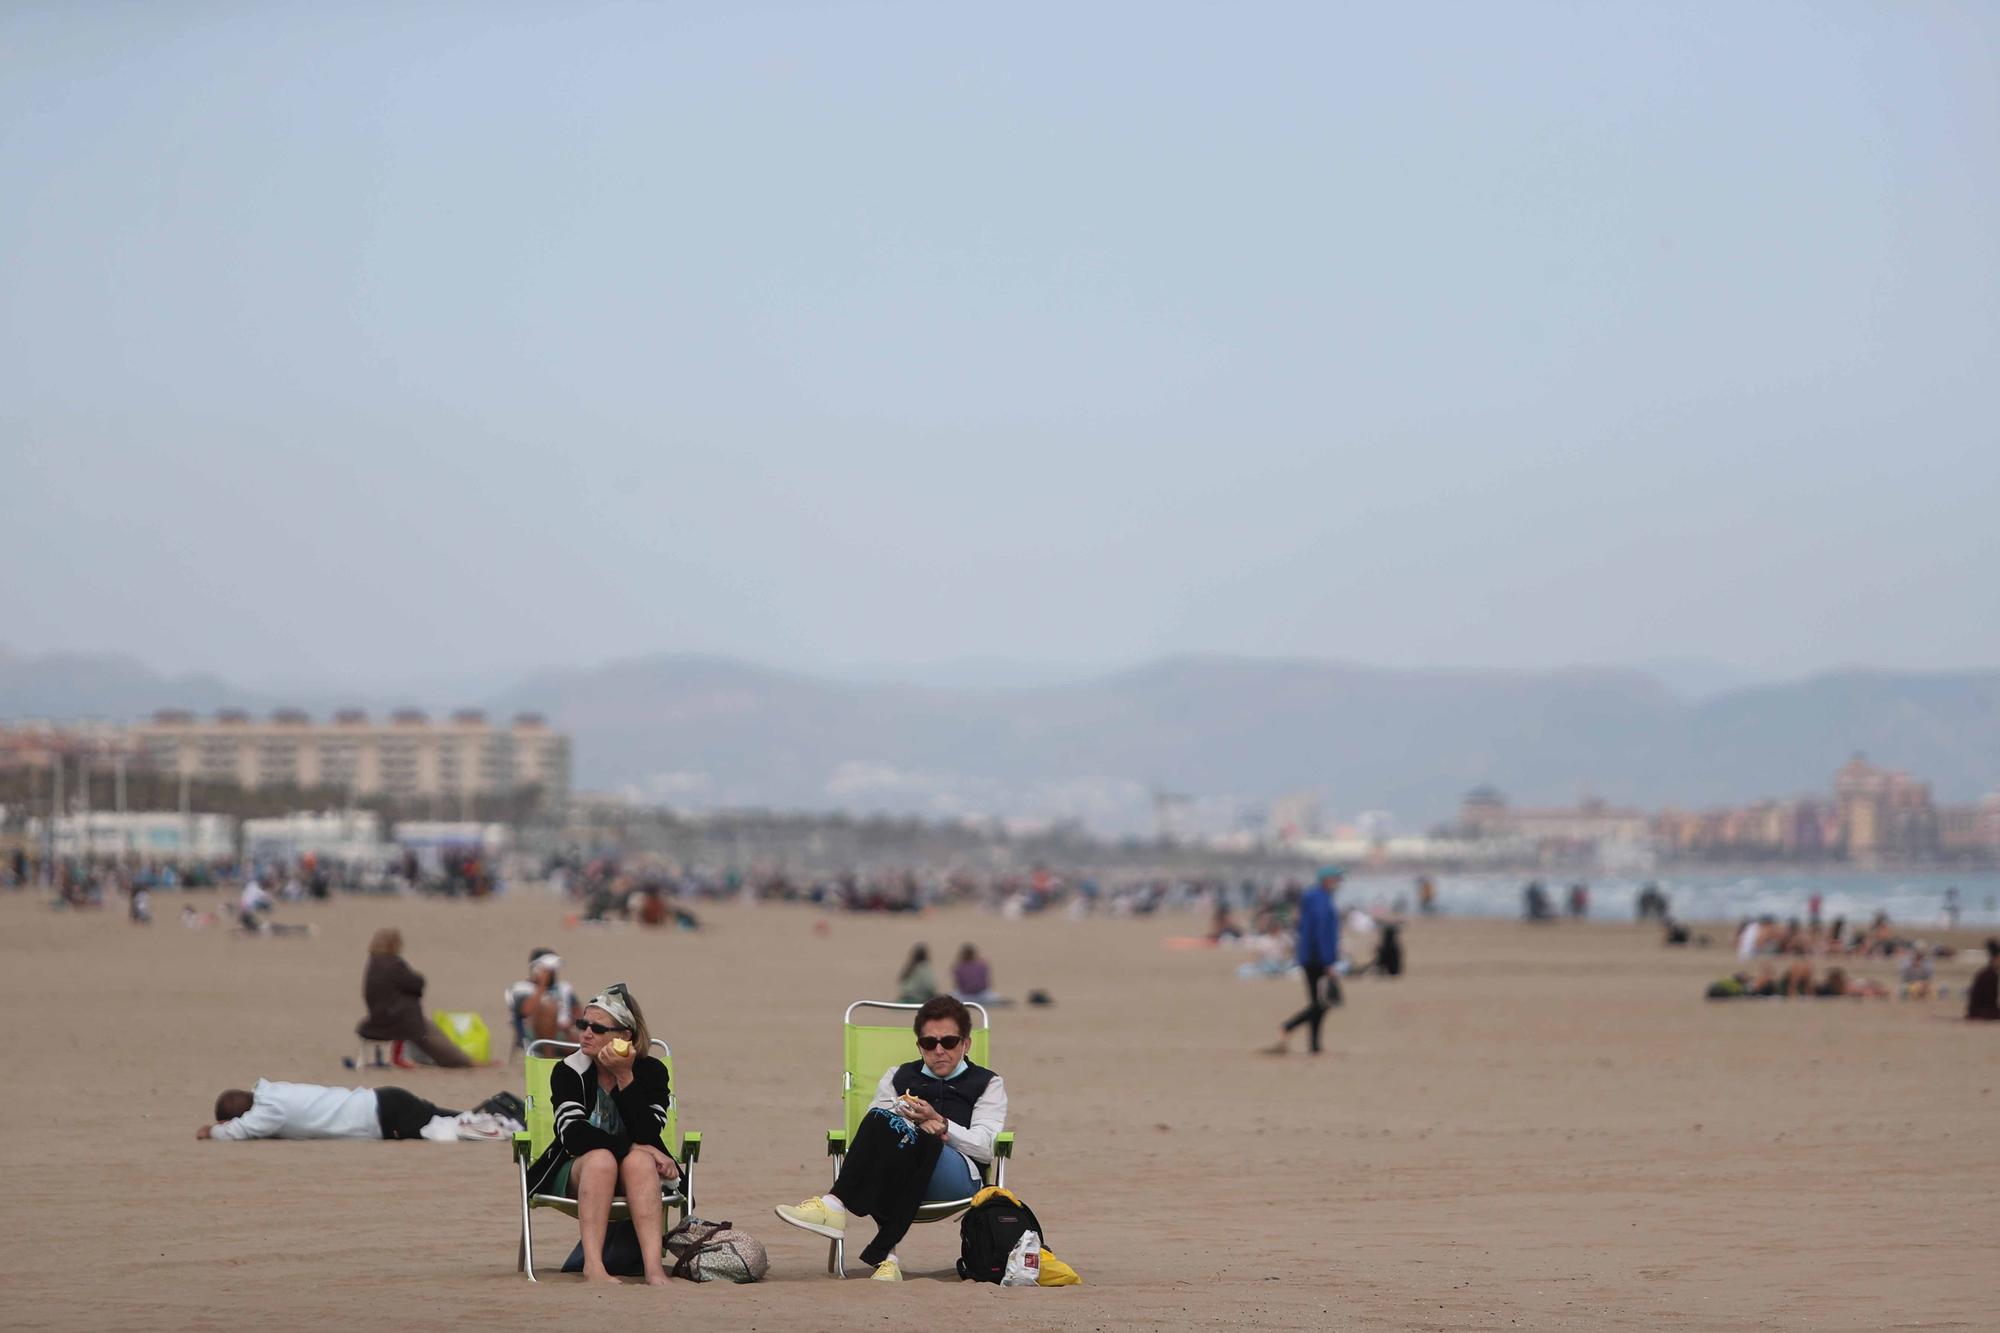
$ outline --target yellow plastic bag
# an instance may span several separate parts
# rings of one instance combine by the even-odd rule
[[[489,1063],[491,1058],[491,1040],[488,1028],[480,1014],[472,1011],[434,1011],[432,1015],[433,1022],[448,1040],[476,1064]]]
[[[1080,1275],[1045,1248],[1041,1252],[1037,1286],[1062,1286],[1083,1284]]]

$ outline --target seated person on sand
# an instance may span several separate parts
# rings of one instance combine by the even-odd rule
[[[2000,1021],[2000,937],[1990,937],[1984,942],[1988,957],[1985,967],[1974,975],[1968,994],[1967,1019],[1977,1021]]]
[[[577,1200],[585,1280],[617,1282],[605,1269],[603,1252],[613,1197],[622,1195],[628,1202],[648,1285],[667,1286],[661,1258],[663,1235],[662,1182],[679,1180],[680,1168],[661,1140],[671,1090],[665,1065],[648,1051],[652,1037],[637,1001],[621,982],[592,998],[575,1024],[580,1049],[556,1064],[550,1074],[550,1098],[555,1120],[555,1139],[528,1170],[528,1187],[532,1193],[559,1195]]]
[[[1219,944],[1236,940],[1242,938],[1243,932],[1238,925],[1230,908],[1218,895],[1211,919],[1210,928],[1207,938]]]
[[[990,966],[971,943],[965,943],[953,968],[953,993],[959,1000],[990,1005],[1005,1003],[1003,999],[992,994]]]
[[[1906,999],[1929,1000],[1935,995],[1934,970],[1931,952],[1926,942],[1918,940],[1898,966],[1898,979],[1901,996]]]
[[[261,885],[253,874],[246,882],[239,896],[237,906],[237,925],[246,934],[262,936],[297,935],[308,935],[312,933],[311,925],[285,925],[271,920],[269,915],[275,904],[271,896]]]
[[[563,960],[552,950],[539,946],[531,951],[528,977],[511,985],[504,994],[514,1035],[514,1048],[520,1051],[536,1040],[570,1040],[579,1004],[573,986],[559,975]]]
[[[913,946],[898,977],[898,1003],[920,1004],[932,999],[938,992],[935,975],[930,962],[927,945],[920,942]]]
[[[922,1202],[970,1198],[981,1186],[978,1164],[992,1162],[995,1140],[1005,1125],[1007,1098],[1002,1078],[995,1072],[971,1063],[968,1056],[972,1019],[964,1004],[949,995],[927,1001],[913,1022],[920,1058],[887,1070],[849,1148],[840,1174],[829,1194],[774,1209],[787,1223],[829,1238],[844,1237],[849,1215],[874,1217],[878,1231],[860,1257],[875,1268],[874,1280],[901,1281],[902,1271],[894,1247],[908,1231]]]
[[[403,1140],[420,1137],[424,1128],[440,1117],[454,1119],[461,1113],[443,1109],[398,1087],[353,1089],[259,1080],[253,1090],[229,1089],[219,1095],[214,1107],[215,1122],[198,1127],[196,1138],[238,1141],[263,1138]]]
[[[398,929],[384,928],[376,931],[370,942],[363,991],[368,1013],[355,1030],[366,1041],[394,1042],[392,1062],[405,1069],[411,1065],[401,1057],[404,1043],[415,1045],[439,1067],[470,1068],[472,1060],[424,1017],[421,1001],[426,982],[401,956],[402,938]]]

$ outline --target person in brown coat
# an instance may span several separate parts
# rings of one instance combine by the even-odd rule
[[[1973,978],[1968,994],[1967,1020],[2000,1021],[2000,936],[1986,940],[1988,963]]]
[[[402,938],[398,929],[377,929],[369,945],[369,955],[364,976],[363,993],[369,1014],[356,1028],[363,1040],[397,1042],[395,1063],[402,1064],[400,1046],[404,1042],[416,1045],[439,1067],[470,1067],[471,1059],[425,1018],[421,1003],[426,981],[401,956]]]

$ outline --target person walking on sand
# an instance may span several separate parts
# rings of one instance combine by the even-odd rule
[[[1303,970],[1308,993],[1306,1007],[1283,1023],[1278,1041],[1263,1053],[1278,1055],[1288,1054],[1291,1033],[1297,1027],[1308,1026],[1311,1053],[1321,1053],[1321,1026],[1327,1009],[1340,1003],[1339,983],[1332,970],[1340,959],[1338,909],[1333,900],[1345,874],[1339,866],[1323,866],[1316,884],[1302,895],[1299,904],[1296,937],[1296,959]]]

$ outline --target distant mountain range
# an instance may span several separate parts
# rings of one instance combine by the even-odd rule
[[[942,816],[955,813],[1081,819],[1102,832],[1150,831],[1156,791],[1176,793],[1194,823],[1214,826],[1244,819],[1285,794],[1316,789],[1329,815],[1388,810],[1405,831],[1448,817],[1467,788],[1491,783],[1518,803],[1567,803],[1589,793],[1615,803],[1704,805],[1827,790],[1833,770],[1856,750],[1933,782],[1940,800],[1969,800],[2000,785],[2000,670],[1931,673],[1849,670],[1707,694],[1670,690],[1655,674],[1635,669],[1533,671],[1384,669],[1327,661],[1180,657],[1088,679],[1009,689],[827,680],[708,656],[658,656],[538,674],[485,699],[266,696],[205,675],[165,677],[126,657],[0,655],[0,716],[138,718],[163,705],[188,708],[424,704],[437,711],[472,702],[498,713],[537,709],[574,737],[578,784],[694,808],[753,806]]]

